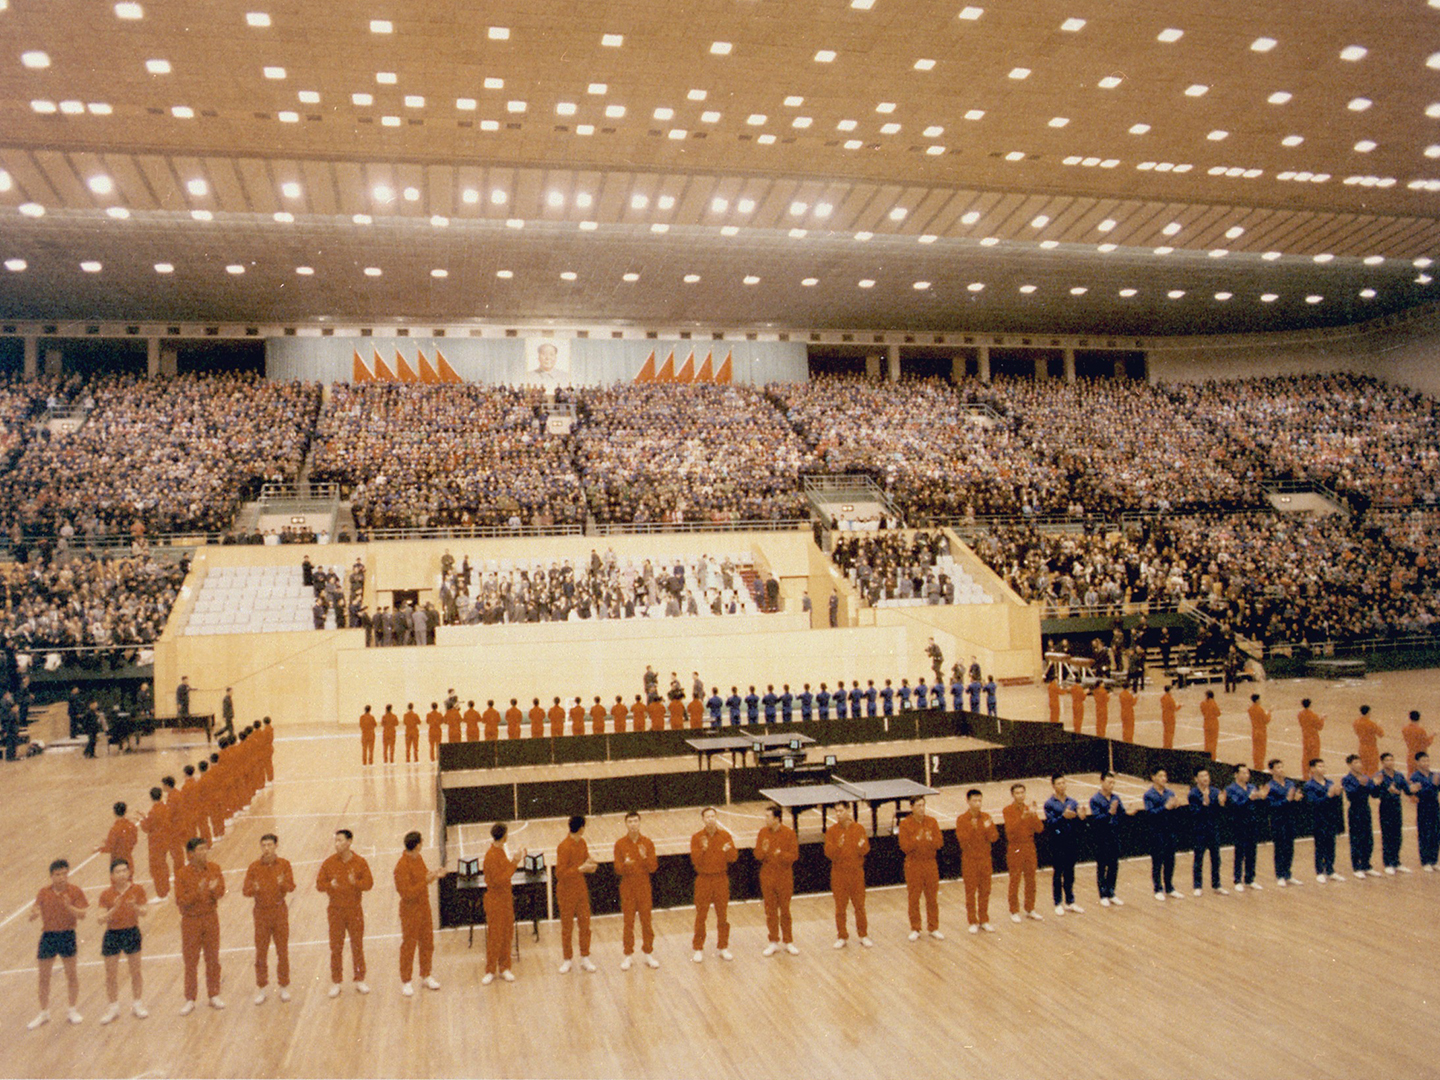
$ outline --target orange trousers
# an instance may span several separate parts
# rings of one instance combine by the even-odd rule
[[[965,888],[967,920],[970,925],[989,923],[989,902],[992,886],[992,869],[982,864],[971,867],[962,859],[962,877]]]
[[[181,916],[181,940],[184,971],[184,993],[187,1001],[196,1001],[198,990],[198,965],[202,952],[205,960],[207,997],[217,997],[220,991],[221,982],[220,948],[219,943],[220,929],[217,913],[213,912],[196,916]]]
[[[1121,737],[1123,742],[1133,744],[1134,740],[1135,724],[1135,716],[1132,714],[1127,717],[1122,715],[1121,728]]]
[[[327,909],[332,981],[337,984],[343,982],[343,953],[346,934],[350,937],[353,973],[355,981],[359,982],[365,979],[366,968],[363,944],[364,928],[363,909],[358,906],[351,908],[338,908],[332,905]]]
[[[419,761],[419,738],[418,733],[412,735],[407,733],[404,740],[405,758],[405,762]]]
[[[152,842],[149,846],[149,853],[148,864],[153,884],[157,895],[163,898],[168,896],[170,889],[170,874],[166,856],[168,851],[162,846]]]
[[[1162,748],[1169,749],[1173,748],[1175,732],[1175,720],[1162,718]]]
[[[487,889],[483,899],[486,923],[486,973],[491,975],[510,970],[515,925],[513,895],[509,893],[500,894]]]
[[[368,765],[373,764],[375,739],[373,735],[367,737],[362,735],[362,765]]]
[[[436,761],[438,754],[438,747],[441,741],[438,737],[431,737],[429,743],[430,761]]]
[[[760,883],[768,933],[768,940],[772,943],[783,942],[788,945],[793,942],[791,903],[793,892],[793,872],[787,871],[766,872],[763,868],[760,875]]]
[[[384,763],[393,763],[395,758],[396,740],[393,733],[382,738],[382,759]]]
[[[412,977],[414,960],[417,949],[419,954],[419,975],[423,979],[431,975],[431,965],[434,949],[434,938],[431,909],[428,900],[420,904],[400,904],[400,917],[402,937],[399,956],[401,983],[409,983]]]
[[[591,913],[588,889],[582,881],[579,885],[557,885],[557,900],[561,922],[562,950],[563,958],[568,961],[573,957],[573,938],[575,923],[579,923],[579,948],[581,957],[589,957],[591,938],[590,918]]]
[[[939,915],[938,892],[940,879],[937,860],[931,859],[905,859],[904,874],[907,887],[909,920],[912,931],[927,929],[932,932],[939,929]],[[925,903],[926,926],[922,927],[920,902],[923,894]]]
[[[706,937],[708,911],[711,905],[715,907],[717,918],[717,948],[724,949],[728,947],[730,926],[727,917],[729,894],[728,874],[697,875],[695,883],[695,900],[696,914],[692,948],[697,952],[703,949]]]
[[[1252,730],[1252,752],[1253,768],[1257,771],[1264,770],[1266,763],[1267,739],[1267,732],[1263,730],[1257,731]]]
[[[1204,743],[1204,750],[1211,760],[1215,760],[1218,753],[1219,727],[1218,719],[1214,721],[1207,719],[1202,723]]]
[[[262,907],[258,905],[254,908],[254,925],[256,986],[263,989],[268,983],[268,954],[270,943],[274,943],[276,954],[276,982],[281,988],[289,986],[288,939],[289,935],[288,908],[283,903],[272,907]]]
[[[629,956],[633,954],[635,946],[634,926],[637,914],[640,922],[642,951],[646,954],[653,952],[654,938],[652,919],[652,898],[651,881],[648,873],[621,875],[619,888],[623,921],[622,942],[624,955]]]
[[[865,910],[865,889],[863,870],[839,871],[831,869],[831,888],[835,903],[835,913],[837,936],[840,940],[848,940],[847,916],[846,911],[847,905],[853,905],[858,937],[868,937],[868,923]]]
[[[1096,733],[1097,737],[1104,738],[1108,729],[1108,708],[1102,709],[1097,706],[1095,711],[1096,715]]]
[[[1010,849],[1008,853],[1009,887],[1008,893],[1009,909],[1012,914],[1020,913],[1020,891],[1022,877],[1024,882],[1024,911],[1034,911],[1036,895],[1037,854],[1034,847],[1031,845],[1021,851]]]
[[[1302,745],[1300,767],[1301,781],[1309,779],[1309,761],[1321,756],[1321,749],[1319,739],[1315,739],[1302,735]]]

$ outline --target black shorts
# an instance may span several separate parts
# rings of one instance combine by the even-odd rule
[[[56,957],[71,958],[76,955],[77,950],[75,929],[70,930],[42,932],[39,943],[38,952],[38,960],[46,960]]]
[[[133,927],[122,929],[107,929],[104,933],[102,941],[102,956],[113,956],[121,954],[131,955],[140,952],[142,945],[141,933],[138,927]]]

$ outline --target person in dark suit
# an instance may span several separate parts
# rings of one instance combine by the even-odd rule
[[[176,690],[176,715],[183,721],[190,717],[190,687],[188,681],[188,676],[182,676]],[[98,703],[92,702],[92,708],[98,709]]]

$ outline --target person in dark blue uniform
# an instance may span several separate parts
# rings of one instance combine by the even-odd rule
[[[805,683],[801,692],[798,696],[798,701],[800,706],[801,720],[805,722],[811,721],[814,715],[813,710],[815,698],[810,689],[810,684]]]
[[[1089,799],[1090,834],[1093,841],[1096,863],[1097,885],[1101,905],[1105,907],[1125,905],[1115,894],[1119,863],[1119,824],[1126,811],[1119,795],[1114,792],[1115,774],[1107,770],[1101,773],[1101,787]]]
[[[912,691],[907,679],[902,678],[902,682],[897,694],[899,702],[899,707],[902,712],[911,710],[912,701]]]
[[[781,721],[786,724],[793,722],[793,709],[795,697],[791,691],[788,684],[784,684],[782,693],[779,698]]]
[[[1233,883],[1236,893],[1244,892],[1246,888],[1262,889],[1254,880],[1257,843],[1256,836],[1258,807],[1264,795],[1251,780],[1251,771],[1243,762],[1236,766],[1234,778],[1225,790],[1225,804],[1230,815],[1234,832],[1234,862]]]
[[[759,722],[760,697],[756,692],[756,688],[752,685],[744,699],[744,703],[746,707],[746,716],[747,724],[754,725]]]
[[[1045,825],[1044,834],[1048,840],[1052,867],[1052,898],[1057,916],[1063,916],[1066,912],[1083,913],[1083,909],[1074,902],[1074,869],[1077,856],[1078,830],[1086,812],[1075,800],[1067,795],[1067,779],[1063,773],[1055,773],[1051,778],[1053,793],[1044,804]]]
[[[1363,772],[1363,762],[1357,753],[1346,757],[1347,773],[1341,779],[1341,785],[1347,804],[1346,818],[1352,868],[1357,880],[1362,880],[1371,872],[1374,846],[1372,817],[1370,803],[1378,794],[1375,778]]]
[[[1170,814],[1180,806],[1178,796],[1166,786],[1168,777],[1164,768],[1152,773],[1152,784],[1144,793],[1144,805],[1149,832],[1153,887],[1156,900],[1181,899],[1181,894],[1174,889],[1173,876],[1175,861],[1175,833]]]
[[[938,710],[944,710],[945,706],[946,689],[944,684],[938,677],[931,687],[932,708]]]
[[[864,691],[864,696],[866,713],[866,717],[872,719],[877,717],[878,696],[878,692],[873,680],[867,680],[867,685]]]
[[[1272,779],[1265,787],[1266,801],[1270,814],[1275,875],[1279,887],[1302,884],[1293,877],[1293,863],[1296,805],[1304,796],[1296,782],[1286,777],[1281,759],[1271,759],[1266,763]]]
[[[923,676],[918,680],[914,689],[915,701],[915,708],[919,710],[924,710],[929,708],[929,688]]]
[[[830,698],[834,707],[836,719],[843,720],[847,718],[848,708],[848,700],[844,680],[839,680],[836,689]]]
[[[969,711],[978,714],[980,710],[980,701],[983,690],[983,685],[978,677],[974,677],[969,682],[966,688],[967,695],[969,700]]]
[[[778,698],[774,691],[773,685],[767,685],[767,691],[761,700],[764,712],[764,717],[767,724],[776,723],[777,715]]]
[[[1335,872],[1335,839],[1339,829],[1339,816],[1335,811],[1342,788],[1324,776],[1324,760],[1318,757],[1309,760],[1309,777],[1303,786],[1304,798],[1311,811],[1314,842],[1314,854],[1317,882],[1324,883],[1328,880],[1341,882],[1345,879]]]
[[[894,715],[895,699],[895,690],[890,679],[886,679],[884,687],[879,692],[882,715],[887,718]]]
[[[987,715],[992,718],[998,717],[998,686],[993,675],[987,675],[983,688],[985,696]]]
[[[1411,791],[1417,799],[1416,818],[1419,859],[1423,871],[1434,872],[1440,857],[1440,782],[1440,776],[1431,771],[1428,753],[1420,750],[1415,756],[1416,767],[1410,778]]]
[[[1203,895],[1204,859],[1207,851],[1210,857],[1212,889],[1226,896],[1230,892],[1222,887],[1220,871],[1219,824],[1220,809],[1223,802],[1223,794],[1213,786],[1208,769],[1201,769],[1197,773],[1187,800],[1190,812],[1194,861],[1192,877],[1193,895]]]
[[[718,728],[721,723],[721,715],[724,705],[724,701],[719,694],[718,687],[713,687],[711,696],[706,703],[709,714],[711,726]]]
[[[742,704],[742,700],[738,693],[738,687],[732,686],[731,693],[726,701],[731,726],[739,726],[740,722],[740,711]]]
[[[1381,770],[1374,778],[1377,789],[1383,868],[1387,875],[1411,872],[1399,862],[1402,834],[1402,796],[1413,793],[1411,786],[1404,774],[1396,769],[1394,755],[1388,752],[1381,755]]]
[[[823,721],[828,719],[828,715],[830,702],[830,695],[827,688],[827,684],[822,682],[815,698],[816,715],[818,720]]]

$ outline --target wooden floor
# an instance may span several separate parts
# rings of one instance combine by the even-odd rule
[[[357,736],[315,725],[282,729],[277,745],[277,779],[213,851],[233,892],[221,903],[225,1009],[179,1018],[178,918],[172,902],[155,906],[145,929],[148,1019],[97,1026],[105,1001],[94,921],[81,923],[81,1027],[63,1021],[64,986],[58,971],[52,1024],[33,1033],[36,928],[25,916],[51,857],[67,855],[93,904],[106,879],[101,857],[90,855],[108,827],[111,802],[122,797],[140,807],[153,780],[199,755],[172,733],[153,751],[92,761],[61,751],[0,768],[0,822],[9,852],[0,891],[0,989],[5,1000],[0,1074],[20,1076],[498,1076],[751,1077],[783,1067],[817,1077],[998,1075],[1054,1077],[1092,1066],[1117,1076],[1235,1076],[1257,1071],[1344,1078],[1382,1068],[1404,1076],[1433,1076],[1437,1007],[1429,936],[1440,895],[1440,875],[1421,874],[1284,890],[1273,888],[1268,847],[1259,854],[1261,893],[1156,904],[1144,861],[1122,865],[1118,891],[1128,906],[1106,910],[1094,903],[1093,870],[1082,866],[1078,892],[1086,914],[1015,926],[1003,917],[1005,878],[997,878],[997,934],[965,934],[960,885],[942,886],[943,942],[907,943],[904,890],[873,890],[868,900],[875,948],[836,950],[829,897],[795,900],[797,957],[762,958],[764,916],[757,903],[732,907],[734,962],[689,960],[690,909],[656,913],[660,970],[619,971],[619,919],[595,919],[596,974],[558,975],[558,926],[543,925],[538,948],[526,936],[515,984],[480,987],[483,930],[469,951],[464,930],[440,932],[435,961],[443,991],[401,998],[396,967],[398,920],[390,877],[405,830],[421,829],[434,862],[434,774],[429,763],[360,769]],[[1331,718],[1323,741],[1335,771],[1355,740],[1348,723],[1367,701],[1388,733],[1381,748],[1402,749],[1397,732],[1407,710],[1436,701],[1440,672],[1393,673],[1354,682],[1293,681],[1261,687],[1276,715],[1270,752],[1293,760],[1300,744],[1293,716],[1303,695]],[[371,995],[329,1000],[324,905],[312,878],[339,826],[351,827],[378,880],[366,906]],[[271,829],[303,883],[291,906],[294,1002],[254,1006],[249,904],[237,894],[242,873]],[[1222,698],[1223,757],[1249,757],[1244,693]],[[651,815],[646,828],[671,851],[697,827],[693,810]],[[1044,696],[1033,688],[1005,691],[1001,711],[1021,719],[1044,716]],[[1184,691],[1180,745],[1199,748],[1199,690]],[[758,805],[725,808],[726,823],[747,843],[758,826]],[[1158,742],[1157,688],[1141,698],[1140,740]],[[621,826],[600,818],[590,828],[591,848],[606,855]],[[563,825],[532,821],[520,837],[551,849]],[[943,820],[959,811],[964,791],[947,787],[931,807]],[[480,831],[466,829],[462,846],[479,851]],[[1300,843],[1295,866],[1309,867],[1310,843]],[[1415,863],[1413,826],[1406,831],[1405,860]],[[1075,793],[1089,793],[1094,777],[1076,777]]]

